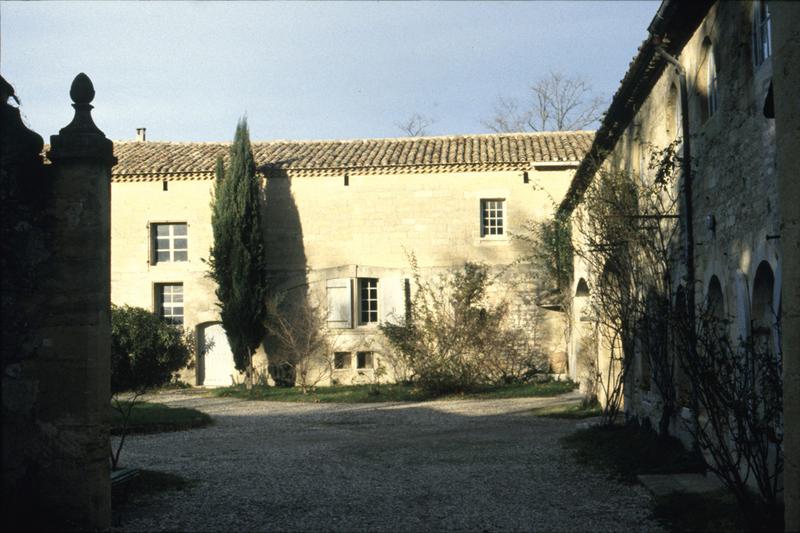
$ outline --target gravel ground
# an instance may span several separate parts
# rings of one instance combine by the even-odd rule
[[[195,407],[212,415],[216,424],[204,429],[129,437],[121,456],[125,465],[177,473],[197,483],[189,490],[163,493],[130,501],[117,516],[121,521],[118,531],[166,530],[175,531],[442,531],[660,531],[659,525],[649,518],[649,497],[642,486],[626,486],[578,466],[558,443],[560,437],[574,430],[577,422],[536,417],[529,413],[530,408],[562,402],[575,396],[567,395],[554,399],[539,398],[371,404],[310,404],[259,402],[204,397],[186,392],[163,394],[151,399],[172,405]]]

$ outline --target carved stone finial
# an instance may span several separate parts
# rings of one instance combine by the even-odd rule
[[[79,73],[74,79],[71,85],[70,92],[70,97],[75,104],[87,104],[91,103],[95,96],[95,93],[93,85],[89,77],[84,73]]]
[[[91,114],[93,107],[90,103],[95,98],[95,90],[89,77],[83,73],[79,73],[73,80],[70,90],[70,96],[73,101],[72,106],[75,110],[75,114],[70,124],[61,129],[58,135],[51,136],[51,149],[48,153],[48,158],[54,161],[68,159],[100,159],[108,162],[112,165],[116,163],[116,159],[113,155],[113,144],[94,123]]]

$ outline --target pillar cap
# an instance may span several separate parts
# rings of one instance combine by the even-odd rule
[[[113,155],[113,144],[94,123],[91,114],[93,107],[90,103],[95,98],[95,90],[89,77],[84,73],[79,73],[72,82],[70,90],[70,96],[73,101],[72,106],[75,110],[75,114],[71,122],[60,130],[59,134],[51,136],[51,148],[47,155],[50,160],[54,162],[68,159],[95,160],[112,165],[116,164],[117,160]]]

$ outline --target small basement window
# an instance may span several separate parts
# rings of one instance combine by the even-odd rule
[[[351,352],[335,352],[334,357],[334,369],[338,370],[351,369]]]
[[[357,352],[357,369],[373,369],[373,352],[368,352]]]

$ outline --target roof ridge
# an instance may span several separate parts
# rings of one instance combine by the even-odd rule
[[[400,137],[386,137],[338,139],[284,139],[262,140],[251,140],[251,144],[260,144],[258,145],[285,143],[297,144],[320,143],[337,143],[341,144],[382,141],[391,141],[408,142],[424,140],[448,140],[486,138],[507,138],[531,136],[550,136],[584,134],[595,135],[595,130],[557,130],[556,131],[526,132],[492,133],[457,134],[432,136]],[[114,144],[144,144],[189,145],[216,145],[221,146],[230,145],[233,141],[140,141],[132,139],[114,140]]]

